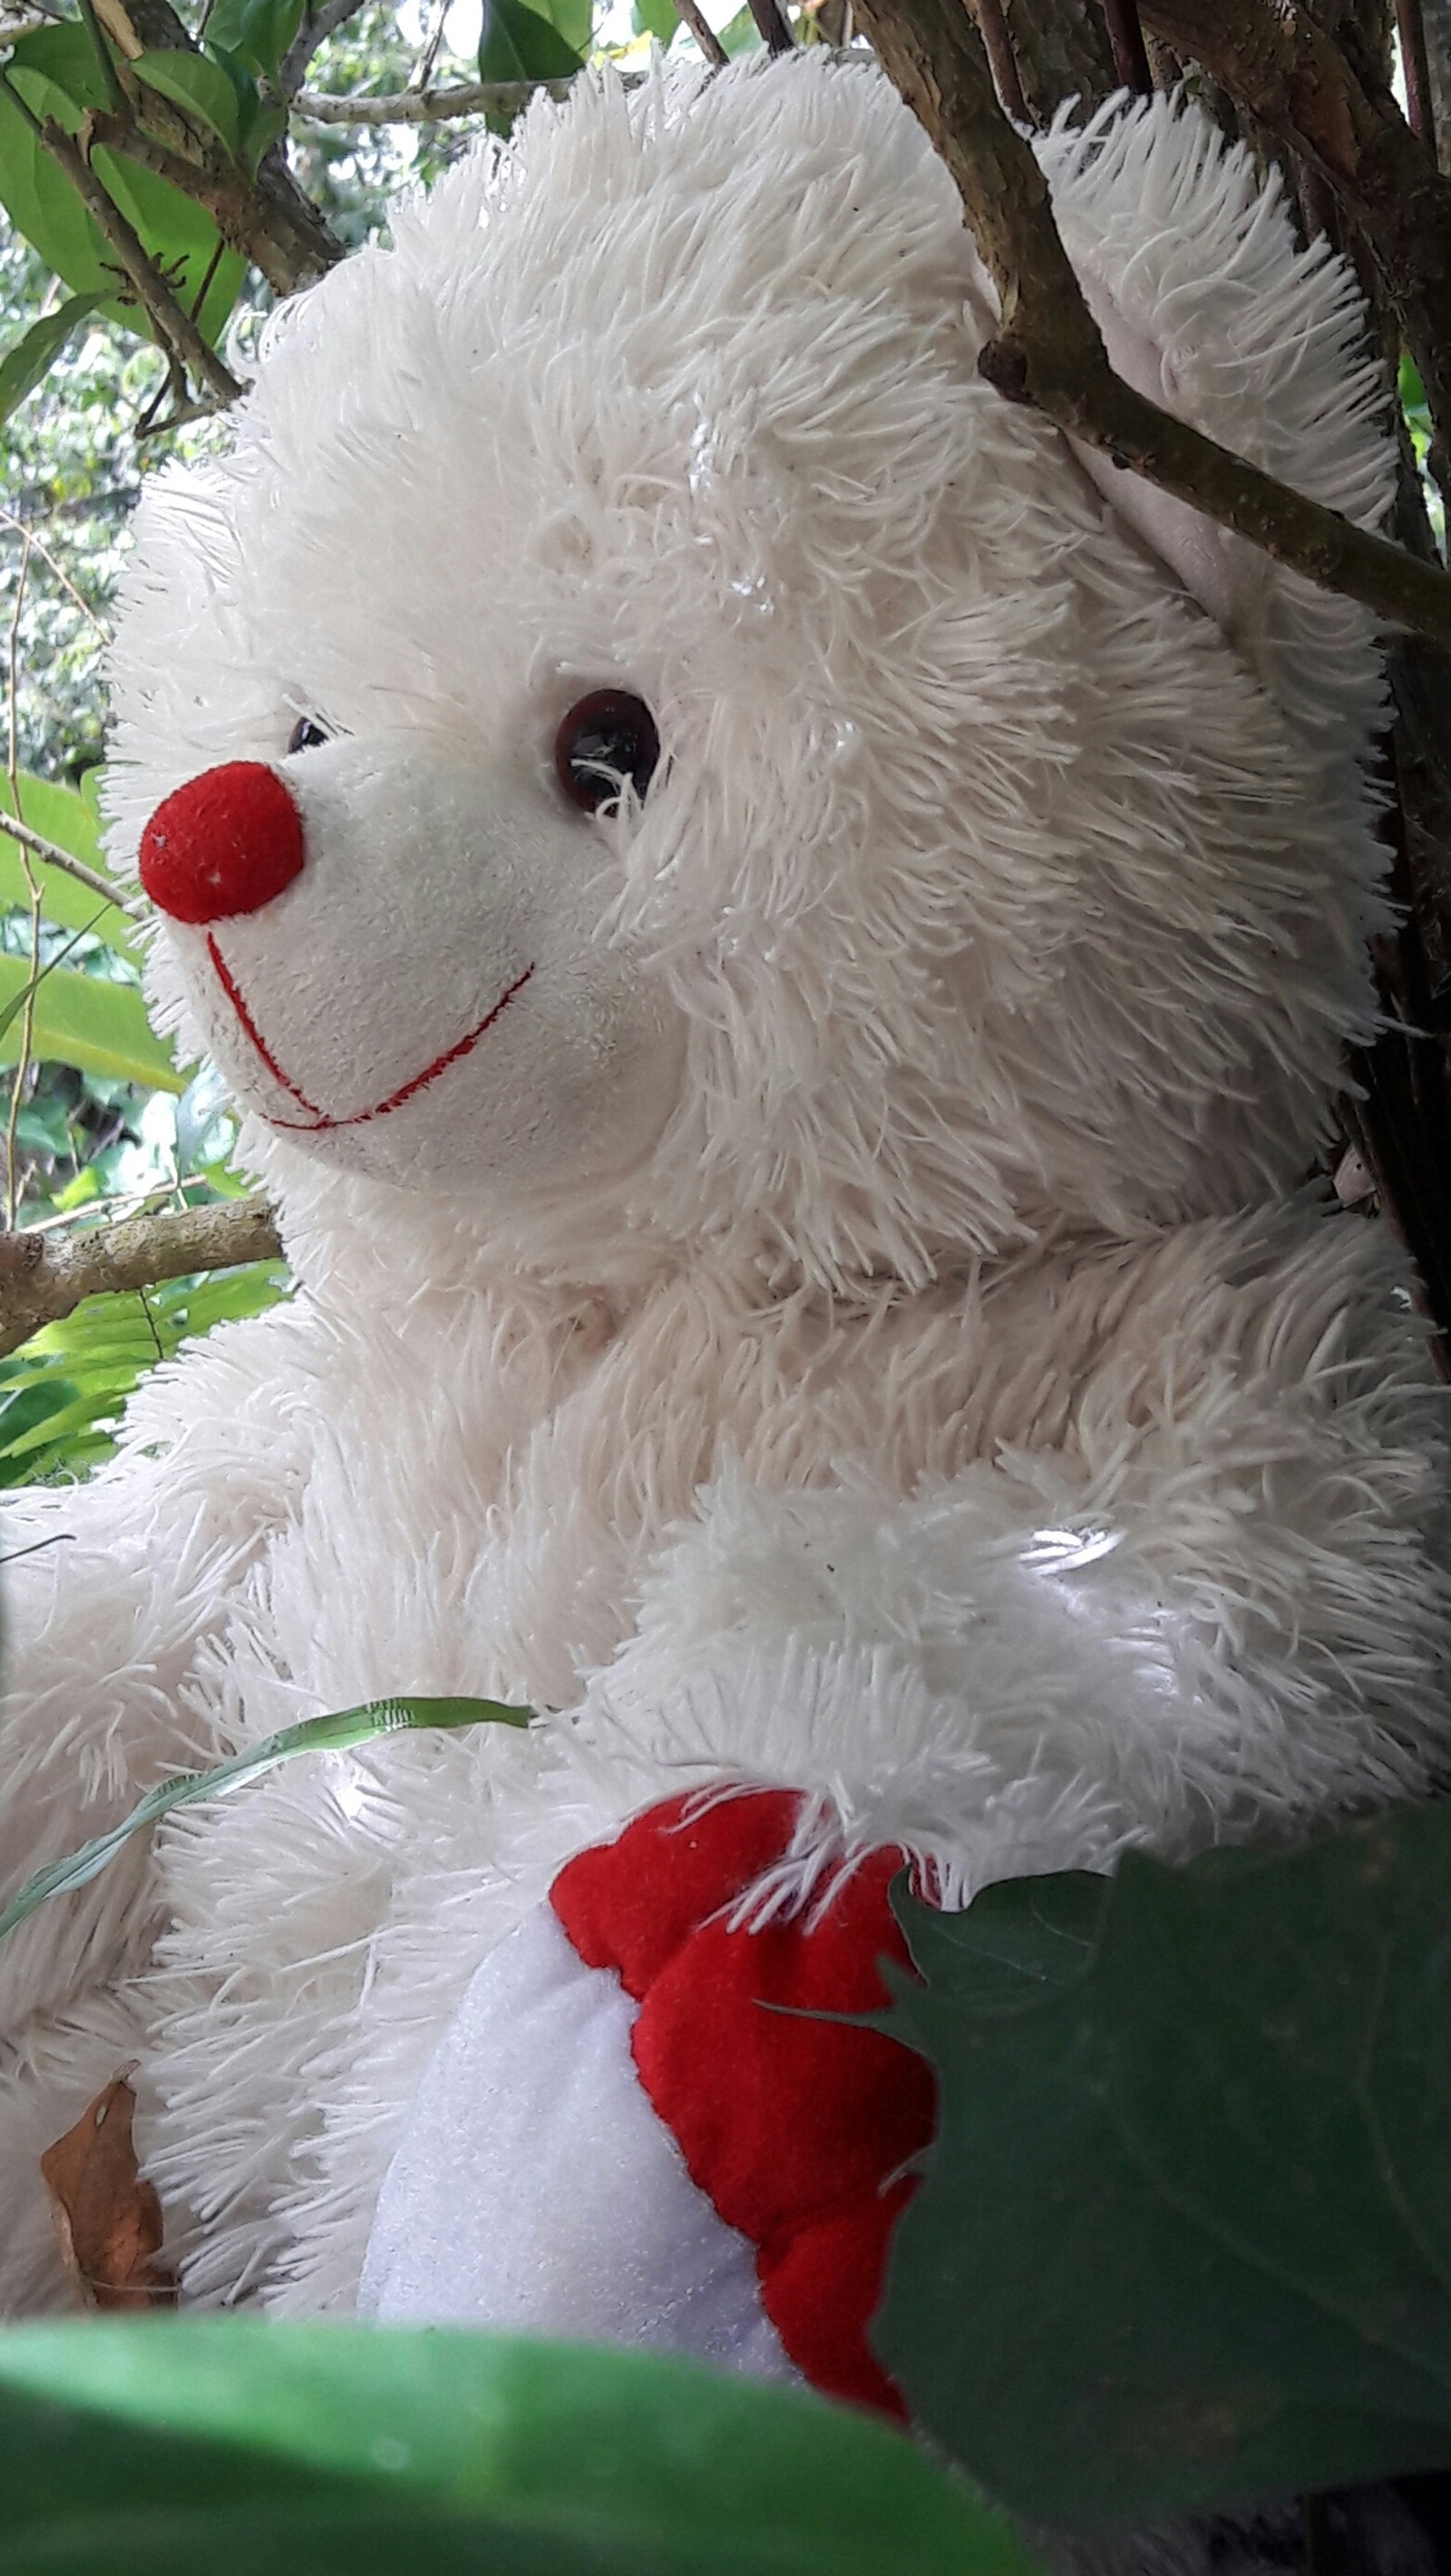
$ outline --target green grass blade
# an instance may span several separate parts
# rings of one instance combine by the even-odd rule
[[[535,1712],[482,1699],[403,1697],[383,1700],[304,1721],[205,1771],[177,1774],[146,1795],[123,1822],[36,1872],[0,1913],[0,1940],[50,1898],[78,1890],[96,1878],[133,1835],[146,1830],[175,1808],[227,1796],[288,1760],[309,1752],[346,1750],[390,1734],[412,1729],[456,1729],[481,1723],[527,1727]]]

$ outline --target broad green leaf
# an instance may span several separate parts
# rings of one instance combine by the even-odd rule
[[[679,29],[680,21],[672,0],[634,0],[633,15],[636,32],[652,34],[662,46],[668,47]]]
[[[10,345],[0,363],[0,425],[6,420],[41,382],[73,333],[96,309],[102,299],[98,292],[70,298],[53,312],[42,317]]]
[[[104,296],[100,309],[145,337],[147,328],[138,308],[118,295],[114,257],[66,176],[47,153],[0,78],[0,198],[16,226],[74,293]],[[217,228],[196,201],[161,178],[107,151],[96,152],[93,165],[151,254],[166,268],[186,309],[193,310],[217,247]],[[87,109],[106,105],[105,87],[86,28],[66,21],[24,37],[12,47],[7,75],[34,112],[77,130]],[[204,333],[215,341],[235,302],[246,264],[230,250],[219,260],[197,319]]]
[[[54,1061],[176,1093],[185,1089],[186,1076],[176,1066],[169,1049],[152,1033],[139,988],[62,967],[48,974],[36,990],[31,1053],[38,1060]],[[29,961],[21,956],[0,953],[0,1016],[30,980]],[[19,1015],[0,1033],[0,1065],[17,1063],[23,1031]]]
[[[471,2569],[484,2576],[846,2576],[1033,2576],[1032,2556],[975,2497],[884,2424],[809,2396],[641,2353],[454,2332],[158,2318],[19,2328],[0,2336],[0,2461],[6,2489],[6,2570],[199,2570],[214,2576],[280,2576],[297,2568],[356,2576]]]
[[[112,293],[115,281],[104,267],[105,247],[98,229],[67,177],[45,149],[11,93],[6,76],[0,75],[0,198],[15,227],[75,294]],[[24,38],[12,51],[12,65],[40,38]]]
[[[760,49],[764,41],[748,6],[743,6],[727,24],[718,31],[720,43],[728,56],[733,57]]]
[[[210,46],[235,56],[277,87],[280,80],[281,64],[302,22],[303,0],[215,0],[207,21],[207,36]]]
[[[236,90],[225,69],[199,50],[157,49],[141,53],[130,65],[135,76],[197,120],[235,157],[240,148],[241,127]]]
[[[94,794],[20,772],[20,820],[94,870],[105,873]],[[31,864],[42,890],[44,920],[63,928],[78,930],[95,917],[98,899],[93,891],[59,869],[32,858]],[[4,834],[3,818],[13,810],[9,781],[0,775],[0,906],[29,907],[29,887],[18,846]],[[142,957],[132,921],[115,907],[97,924],[96,935],[139,969]]]
[[[1178,1871],[1131,1855],[1115,1879],[1052,1878],[995,1887],[958,1918],[896,1900],[924,1986],[896,1974],[887,2028],[928,2055],[938,2075],[942,2122],[928,2177],[899,2228],[875,2344],[929,2434],[1009,2506],[1042,2522],[1082,2528],[1451,2465],[1451,1806],[1400,1809],[1293,1855],[1212,1854]]]
[[[593,32],[594,16],[594,0],[527,0],[527,4],[548,20],[582,60],[588,56]]]
[[[485,81],[516,81],[570,77],[581,68],[581,57],[551,22],[523,0],[484,0],[483,25],[478,57],[479,77]]]
[[[29,972],[18,990],[0,1006],[0,1041],[22,1017],[28,1004],[34,996],[37,1005],[42,988],[55,973],[62,970],[63,960],[79,946],[87,933],[94,930],[106,907],[102,906],[85,925],[70,938],[55,956]]]
[[[387,1699],[299,1723],[204,1771],[175,1775],[147,1794],[120,1824],[38,1871],[0,1912],[0,1940],[53,1896],[71,1893],[95,1879],[133,1836],[150,1828],[173,1809],[230,1796],[290,1759],[320,1751],[337,1752],[404,1730],[455,1729],[482,1723],[527,1727],[534,1712],[482,1699],[400,1697]],[[60,1427],[60,1415],[49,1426],[52,1434]]]

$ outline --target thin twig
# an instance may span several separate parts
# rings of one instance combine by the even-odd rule
[[[1103,0],[1105,21],[1117,75],[1123,85],[1140,95],[1150,95],[1154,83],[1135,0]]]
[[[69,1236],[23,1231],[0,1237],[0,1355],[10,1353],[44,1325],[62,1319],[90,1294],[140,1291],[173,1278],[279,1257],[282,1249],[271,1207],[260,1195],[124,1220]]]
[[[25,995],[19,1049],[10,1096],[6,1128],[6,1229],[14,1229],[17,1204],[16,1149],[18,1122],[33,1040],[35,995],[40,973],[41,891],[27,851],[22,846],[21,859],[29,893],[31,958],[31,971]],[[28,533],[22,551],[7,647],[8,696],[7,701],[7,780],[12,808],[18,815],[21,803],[18,752],[18,638],[32,549]]]
[[[354,16],[364,4],[364,0],[322,0],[318,9],[306,11],[298,33],[283,60],[281,86],[283,97],[290,99],[301,83],[309,63],[324,43]]]
[[[553,80],[456,84],[439,90],[406,91],[373,97],[347,97],[300,91],[291,103],[291,113],[312,123],[373,126],[422,124],[492,114],[502,117],[521,112],[540,91],[558,99],[568,95],[570,78]]]
[[[0,503],[0,522],[14,529],[21,537],[27,548],[33,548],[61,586],[94,628],[103,641],[109,641],[109,630],[95,609],[88,602],[54,555],[29,524]]]
[[[692,36],[706,60],[718,68],[724,66],[729,60],[728,54],[698,5],[698,0],[673,0],[677,15]]]
[[[450,7],[452,0],[434,0],[432,24],[427,35],[423,50],[410,74],[406,86],[408,90],[423,92],[430,86],[434,69],[442,43]]]
[[[0,813],[0,839],[10,838],[31,855],[73,877],[128,917],[140,918],[140,908],[102,875],[21,820],[18,814]]]
[[[1020,125],[1029,127],[1033,123],[1023,90],[1011,37],[1001,0],[973,0],[974,12],[988,57],[999,99],[1006,112]]]
[[[1395,18],[1407,98],[1407,120],[1413,135],[1426,146],[1434,161],[1438,158],[1429,61],[1421,0],[1396,0]]]
[[[998,107],[986,52],[961,0],[858,0],[858,14],[896,85],[918,116],[956,183],[971,229],[998,290],[1002,327],[978,358],[979,371],[1008,399],[1033,405],[1065,431],[1196,508],[1319,585],[1355,598],[1385,619],[1451,644],[1451,577],[1282,484],[1165,411],[1115,376],[1056,229],[1045,181],[1030,147]]]
[[[751,15],[769,52],[774,55],[785,55],[795,49],[795,39],[780,0],[747,0]]]

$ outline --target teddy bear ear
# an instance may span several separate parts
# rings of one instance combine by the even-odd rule
[[[1322,237],[1304,248],[1297,240],[1277,173],[1266,183],[1245,146],[1228,144],[1200,110],[1179,97],[1158,96],[1126,108],[1121,98],[1075,128],[1064,111],[1038,145],[1062,237],[1117,372],[1140,391],[1221,443],[1367,528],[1379,526],[1392,501],[1395,471],[1383,377],[1367,343],[1364,308],[1352,272]],[[1334,680],[1325,658],[1369,633],[1362,612],[1317,592],[1255,548],[1076,440],[1078,460],[1121,520],[1136,532],[1292,713],[1305,714],[1318,686]]]

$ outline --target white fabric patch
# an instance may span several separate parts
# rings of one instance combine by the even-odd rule
[[[645,2345],[691,2355],[759,2377],[798,2381],[760,2302],[752,2246],[723,2222],[691,2180],[678,2147],[639,2084],[629,2047],[637,2008],[614,1975],[584,1967],[548,1904],[527,1917],[479,1969],[420,2086],[381,2194],[359,2289],[359,2313],[387,2322],[488,2326]]]

